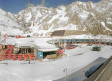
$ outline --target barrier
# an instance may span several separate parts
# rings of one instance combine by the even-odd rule
[[[20,61],[24,60],[23,59],[22,55],[18,55],[18,60]]]
[[[98,70],[93,73],[90,77],[85,80],[86,81],[109,81],[111,79],[112,75],[112,57],[110,57]]]
[[[13,55],[12,58],[12,60],[16,60],[17,56],[18,55]]]
[[[17,60],[21,61],[25,59],[25,60],[29,59],[27,60],[31,60],[36,56],[33,54],[13,54],[13,48],[16,46],[12,46],[10,45],[5,47],[7,48],[3,50],[5,51],[4,52],[0,59],[1,60]]]
[[[20,60],[18,61],[27,60],[34,60],[35,59],[35,55],[33,54],[22,54],[16,55],[18,54],[3,54],[0,59],[1,60]]]
[[[28,59],[29,61],[29,55],[27,54],[23,54],[24,59],[27,60]]]
[[[30,59],[33,60],[34,60],[35,57],[34,54],[29,54]]]

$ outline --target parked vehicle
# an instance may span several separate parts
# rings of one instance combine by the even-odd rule
[[[101,47],[95,46],[97,47],[93,47],[93,51],[100,51],[101,49]]]

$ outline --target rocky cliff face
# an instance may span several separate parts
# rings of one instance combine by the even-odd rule
[[[71,3],[70,5],[64,6],[59,6],[56,8],[48,8],[40,6],[30,7],[22,11],[15,15],[13,15],[14,20],[24,28],[24,32],[31,33],[45,33],[50,31],[59,30],[86,30],[90,32],[92,34],[97,35],[99,34],[112,35],[112,0],[101,0],[101,1],[97,3],[89,2],[91,1],[85,2],[79,2],[79,1]]]

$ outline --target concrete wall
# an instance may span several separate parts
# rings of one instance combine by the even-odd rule
[[[87,79],[84,81],[110,81],[110,80],[112,76],[112,57],[110,57],[100,68],[96,71]]]
[[[112,59],[111,62],[105,67],[107,68],[104,68],[102,72],[104,72],[100,74],[102,75],[99,75],[98,79],[95,81],[109,81],[111,79],[112,75]]]

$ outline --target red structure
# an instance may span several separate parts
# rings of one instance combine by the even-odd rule
[[[20,34],[18,37],[19,38],[21,38]]]

